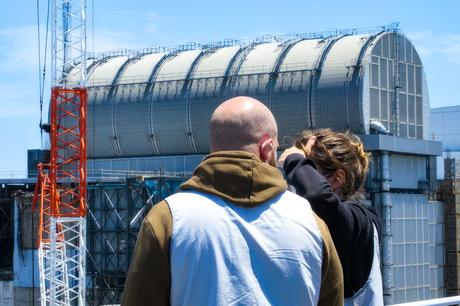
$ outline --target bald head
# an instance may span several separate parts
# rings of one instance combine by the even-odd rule
[[[219,105],[212,115],[210,123],[210,133],[211,151],[242,150],[256,153],[258,142],[264,137],[277,139],[277,126],[274,116],[264,104],[257,100],[249,97],[239,96],[230,99]]]

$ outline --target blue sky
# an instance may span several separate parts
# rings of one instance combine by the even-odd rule
[[[427,76],[432,107],[460,104],[459,90],[460,83],[460,0],[345,1],[269,0],[198,1],[108,0],[88,0],[88,51],[105,51],[123,48],[134,49],[162,45],[175,45],[190,42],[206,42],[231,38],[247,38],[268,34],[281,34],[313,32],[345,28],[371,27],[390,23],[396,21],[400,22],[402,31],[412,40],[422,59]],[[0,138],[2,144],[0,154],[0,177],[23,177],[27,167],[26,149],[40,148],[41,144],[38,126],[39,118],[38,60],[36,1],[0,1]],[[41,9],[41,26],[43,32],[47,0],[39,0]],[[45,86],[45,102],[48,98],[49,83]]]

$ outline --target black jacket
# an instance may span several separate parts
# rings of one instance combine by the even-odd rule
[[[323,219],[328,226],[339,256],[344,274],[345,298],[351,297],[366,283],[372,266],[374,238],[374,224],[380,236],[382,225],[381,221],[375,210],[356,201],[342,201],[332,189],[326,179],[316,171],[315,163],[299,154],[293,154],[288,156],[284,164],[284,169],[288,184],[294,187],[297,194],[309,200],[312,208],[319,217]]]

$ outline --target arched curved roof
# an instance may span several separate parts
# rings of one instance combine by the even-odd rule
[[[375,34],[334,36],[322,39],[299,39],[287,41],[249,44],[245,46],[210,48],[139,55],[134,57],[120,56],[100,59],[88,65],[89,105],[93,123],[89,124],[89,134],[95,141],[90,143],[90,156],[97,157],[206,153],[209,149],[207,125],[210,115],[217,105],[230,96],[241,95],[253,96],[269,106],[277,119],[281,143],[288,144],[301,129],[328,127],[336,129],[350,129],[357,133],[369,133],[369,121],[374,120],[382,122],[390,132],[406,137],[421,138],[427,135],[429,99],[421,61],[413,45],[401,33],[384,32]],[[396,86],[396,78],[400,84]]]

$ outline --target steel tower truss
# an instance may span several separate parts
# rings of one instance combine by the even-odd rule
[[[39,261],[41,305],[85,305],[85,266],[86,200],[86,106],[87,102],[86,79],[86,40],[85,1],[54,0],[52,32],[52,86],[50,112],[50,163],[39,165],[39,180],[36,190],[34,203],[40,202],[40,225],[38,257]]]

